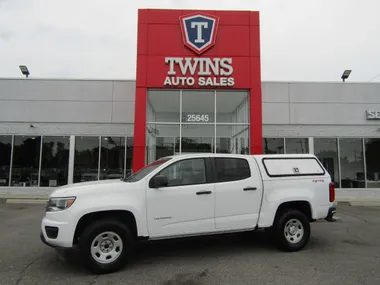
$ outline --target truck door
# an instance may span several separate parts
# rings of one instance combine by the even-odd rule
[[[257,168],[253,161],[250,164],[248,160],[244,158],[231,158],[219,157],[214,159],[214,163],[216,172],[215,195],[215,219],[216,229],[242,229],[254,227],[258,221],[262,195],[262,182]]]
[[[215,206],[215,192],[210,173],[211,168],[207,166],[211,163],[203,158],[190,158],[177,161],[167,167],[157,174],[167,177],[168,182],[168,186],[157,189],[147,188],[147,207],[149,234],[151,238],[158,237],[185,235],[195,233],[210,232],[215,230],[214,214]]]

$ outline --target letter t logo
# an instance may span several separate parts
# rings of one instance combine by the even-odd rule
[[[202,28],[208,29],[208,23],[206,22],[191,22],[191,28],[197,28],[197,39],[195,39],[195,43],[204,43],[205,41],[202,36]]]

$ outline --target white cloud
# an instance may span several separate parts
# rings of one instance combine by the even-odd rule
[[[380,19],[377,15],[380,7],[380,2],[376,0],[355,1],[351,0],[322,0],[316,1],[294,0],[219,0],[216,6],[214,1],[194,0],[142,0],[136,1],[114,0],[69,0],[63,1],[41,0],[0,0],[0,77],[21,77],[18,64],[27,64],[33,77],[96,78],[135,78],[137,14],[137,8],[160,8],[238,10],[259,10],[261,14],[261,36],[262,80],[304,80],[317,81],[322,80],[333,81],[338,80],[344,69],[353,69],[350,81],[367,81],[380,73],[379,59],[380,41],[378,34]],[[380,81],[379,77],[374,81]]]

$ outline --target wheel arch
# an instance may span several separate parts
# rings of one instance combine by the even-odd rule
[[[134,214],[130,211],[126,210],[101,210],[97,211],[91,212],[85,214],[79,219],[74,232],[73,245],[79,244],[78,243],[79,238],[86,227],[95,222],[99,220],[106,219],[114,219],[124,224],[128,227],[131,232],[134,239],[137,239],[139,235],[136,218]]]
[[[312,206],[310,202],[306,200],[297,200],[293,201],[286,201],[279,204],[276,210],[275,217],[274,215],[273,223],[278,219],[282,212],[289,209],[296,210],[297,210],[303,213],[307,218],[309,222],[313,222],[314,220],[313,215],[313,211]]]

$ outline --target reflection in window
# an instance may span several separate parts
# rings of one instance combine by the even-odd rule
[[[225,182],[236,181],[246,179],[251,176],[250,169],[248,162],[244,159],[228,158],[216,158],[215,161],[216,166],[217,182]]]
[[[215,117],[215,95],[214,91],[209,91],[187,90],[182,92],[182,123],[195,123],[200,124],[211,123],[215,122],[214,115]]]
[[[364,188],[365,186],[364,179],[365,181],[364,172],[364,166],[362,144],[362,140],[353,138],[347,138],[343,139],[339,139],[340,149],[341,178],[341,188]]]
[[[367,180],[367,187],[370,188],[380,188],[380,139],[378,138],[368,138],[370,139],[365,139],[365,149]]]
[[[249,132],[249,125],[216,125],[216,143],[215,145],[216,149],[216,153],[220,153],[243,154],[249,154],[249,143],[248,139],[249,135],[248,130]]]
[[[215,125],[206,125],[182,124],[182,136],[181,143],[182,153],[210,153],[214,152],[214,146],[213,148],[215,129]]]
[[[124,168],[125,146],[125,137],[102,137],[101,146],[100,176],[100,179],[113,179],[122,178],[124,175]]]
[[[180,90],[149,90],[147,98],[147,122],[180,122]]]
[[[69,145],[70,141],[69,137],[43,137],[41,171],[40,186],[45,187],[52,187],[61,186],[67,184],[68,180],[68,171],[69,149]]]
[[[99,137],[76,137],[75,147],[74,168],[74,174],[73,181],[74,183],[81,182],[89,181],[98,180],[98,171],[99,149]]]
[[[10,136],[0,136],[0,186],[8,186],[9,184],[9,174],[10,166],[11,152],[12,136],[8,135]]]
[[[161,125],[147,124],[147,162],[148,164],[162,157],[172,155],[174,154],[174,149],[178,149],[179,142],[177,142],[180,132],[179,125]]]
[[[168,167],[161,171],[159,175],[162,175],[168,178],[168,186],[179,186],[206,183],[206,177],[205,164],[203,159],[199,158],[195,159],[188,159],[176,162]]]
[[[240,123],[244,124],[249,123],[248,92],[242,91],[216,91],[216,121],[219,123]]]
[[[156,159],[158,159],[164,157],[173,155],[176,143],[175,137],[157,137],[156,140]]]
[[[286,138],[285,140],[286,150],[286,154],[305,154],[309,153],[309,149],[308,140],[307,138]]]
[[[128,177],[131,173],[132,175],[132,160],[133,156],[134,138],[132,137],[128,137],[127,140],[127,151],[126,156],[127,154],[126,161],[126,166],[125,173],[125,177]]]
[[[283,154],[284,152],[284,139],[282,138],[263,138],[263,154]]]
[[[14,186],[38,186],[39,161],[40,157],[41,137],[39,136],[15,136],[14,142],[14,146],[11,185]]]
[[[236,149],[234,149],[234,141],[235,141],[232,137],[232,126],[230,125],[224,125],[226,126],[221,125],[217,125],[216,128],[216,142],[215,146],[216,150],[216,153],[231,153],[236,154]]]
[[[323,165],[330,175],[334,183],[336,188],[340,188],[339,173],[338,152],[337,139],[333,138],[314,138],[314,152],[317,157]]]

